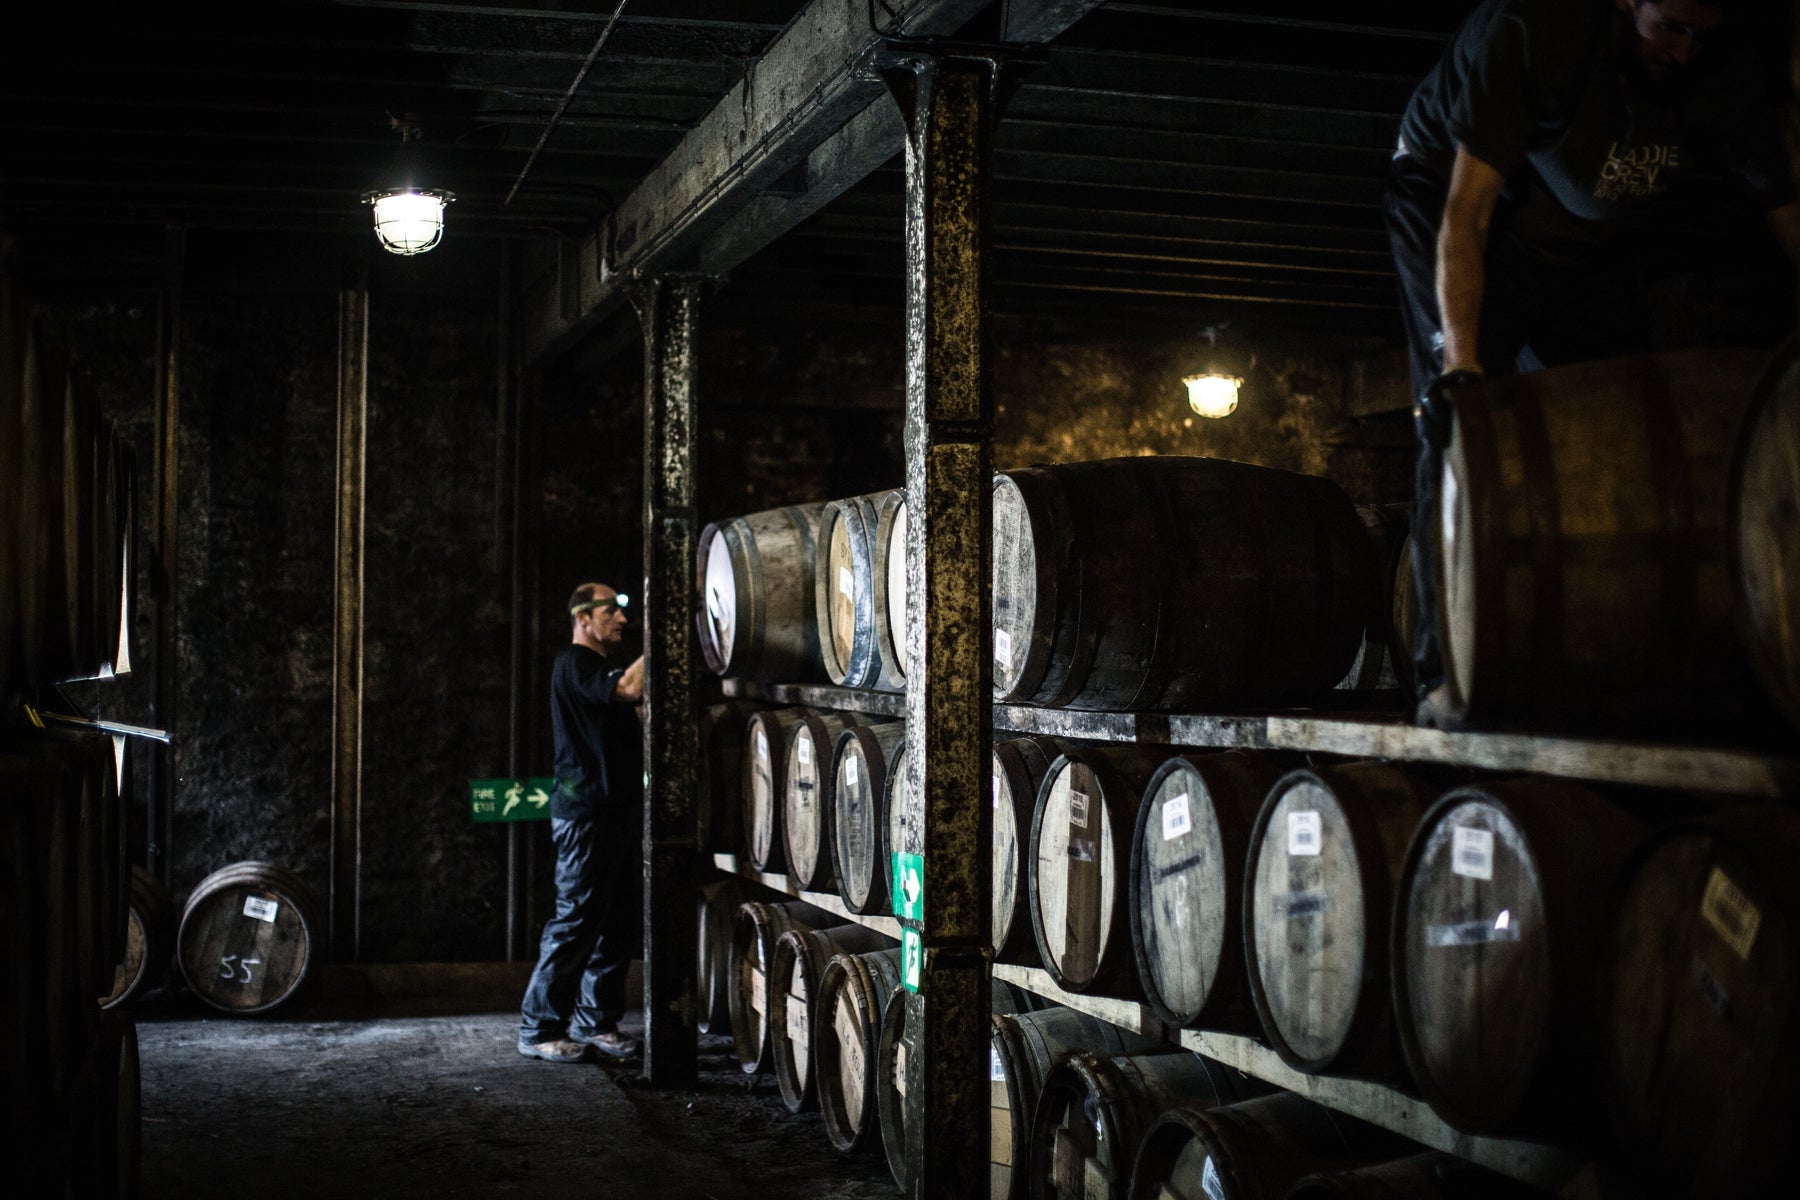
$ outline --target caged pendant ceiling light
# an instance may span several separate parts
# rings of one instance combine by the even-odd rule
[[[1218,334],[1224,328],[1222,324],[1201,330],[1210,347],[1207,361],[1199,373],[1184,377],[1189,406],[1196,415],[1207,418],[1222,418],[1236,411],[1244,380],[1231,356],[1221,353],[1218,344]]]
[[[390,117],[390,124],[400,134],[402,145],[390,175],[392,186],[369,190],[362,195],[362,202],[372,206],[375,233],[385,249],[394,254],[408,256],[424,253],[436,247],[443,237],[445,207],[456,198],[450,191],[417,186],[417,145],[422,131],[410,114],[404,117]]]

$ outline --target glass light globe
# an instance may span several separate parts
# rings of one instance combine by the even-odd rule
[[[1243,381],[1240,377],[1220,374],[1201,374],[1184,378],[1190,407],[1199,417],[1220,418],[1231,414],[1237,408],[1239,390]]]
[[[442,239],[445,205],[454,200],[454,194],[444,191],[406,188],[368,193],[363,199],[373,206],[375,231],[384,248],[395,254],[407,256],[423,253],[434,248]]]

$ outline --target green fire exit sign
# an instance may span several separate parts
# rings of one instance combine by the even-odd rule
[[[550,815],[550,797],[555,785],[554,778],[533,778],[522,780],[505,778],[469,780],[469,797],[472,821],[476,823],[487,823],[547,819]]]

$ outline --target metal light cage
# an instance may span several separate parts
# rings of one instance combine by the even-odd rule
[[[369,191],[362,196],[363,202],[372,205],[375,231],[384,248],[395,255],[409,256],[424,253],[436,247],[443,238],[444,208],[455,199],[454,194],[445,190],[402,187]]]

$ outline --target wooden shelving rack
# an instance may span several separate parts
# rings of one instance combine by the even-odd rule
[[[1488,771],[1536,774],[1642,787],[1685,789],[1757,799],[1779,799],[1800,796],[1800,760],[1735,749],[1505,732],[1449,732],[1413,727],[1397,716],[1308,712],[1242,715],[1078,712],[996,704],[993,709],[996,731],[1189,748],[1271,749],[1460,766]],[[1171,1042],[1387,1130],[1571,1200],[1635,1200],[1641,1193],[1570,1149],[1542,1143],[1464,1134],[1442,1121],[1423,1100],[1384,1084],[1346,1078],[1306,1075],[1289,1068],[1272,1049],[1254,1037],[1169,1028],[1146,1006],[1129,1000],[1064,992],[1043,969],[996,963],[995,977],[1112,1024]],[[903,718],[904,695],[845,688],[726,679],[721,682],[730,697]],[[732,854],[714,854],[712,865],[896,938],[900,927],[892,917],[853,915],[836,894],[801,890],[790,876],[756,870]]]

